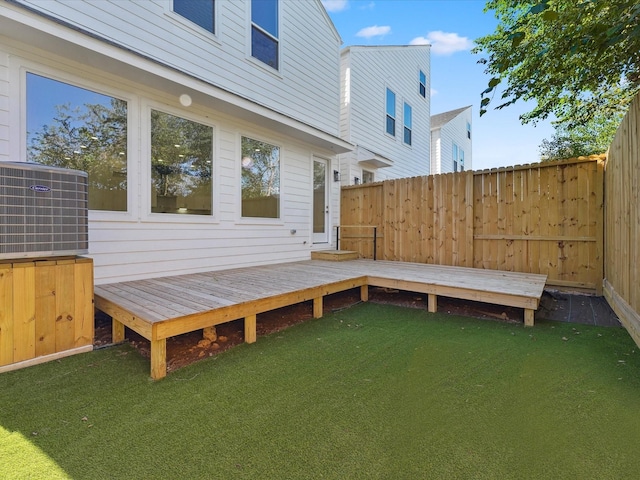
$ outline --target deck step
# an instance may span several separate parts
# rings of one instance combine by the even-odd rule
[[[311,259],[314,260],[342,261],[350,260],[354,260],[358,259],[358,252],[354,251],[342,250],[324,250],[320,251],[315,251],[311,252]]]

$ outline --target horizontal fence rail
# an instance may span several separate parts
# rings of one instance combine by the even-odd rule
[[[378,183],[343,187],[341,197],[341,223],[352,226],[377,225],[377,255],[379,259],[548,274],[548,285],[585,289],[601,293],[603,273],[603,178],[604,156],[592,157],[497,169],[390,180]],[[365,258],[373,258],[370,239],[342,236],[340,248],[357,251]]]

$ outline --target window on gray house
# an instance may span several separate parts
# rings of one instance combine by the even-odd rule
[[[173,11],[178,14],[203,28],[208,31],[215,34],[215,0],[173,0]]]
[[[425,73],[421,70],[420,69],[419,76],[419,92],[422,97],[426,98],[426,77]]]
[[[458,145],[455,143],[453,143],[452,150],[453,167],[453,171],[456,172],[458,171]]]
[[[406,103],[404,103],[404,113],[403,117],[404,127],[404,135],[403,140],[406,145],[412,145],[412,107]]]
[[[278,20],[278,0],[252,0],[251,5],[251,55],[266,64],[277,70],[279,69],[279,43]]]
[[[242,217],[280,218],[280,147],[246,137],[242,137],[241,146],[242,156],[241,161]]]
[[[468,139],[471,139],[471,125],[468,121],[466,124],[467,131],[467,135]]]
[[[117,98],[31,73],[26,73],[26,104],[27,160],[50,166],[80,170],[88,173],[88,204],[90,210],[127,211],[127,102]]]
[[[391,135],[395,137],[396,111],[396,94],[388,88],[386,90],[386,132]]]
[[[212,215],[212,171],[213,127],[156,110],[152,110],[151,115],[151,212],[157,213],[204,215]]]

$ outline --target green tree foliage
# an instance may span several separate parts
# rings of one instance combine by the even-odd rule
[[[32,135],[28,150],[28,160],[47,165],[84,171],[88,173],[90,189],[109,191],[126,190],[127,112],[126,102],[118,99],[111,99],[111,105],[91,104],[75,107],[65,104],[56,106],[56,113],[50,124],[45,125]]]
[[[201,188],[210,193],[211,185],[213,134],[212,127],[163,112],[152,110],[151,115],[151,156],[152,182],[155,192],[162,196],[174,196],[187,197]]]
[[[480,115],[485,114],[488,106],[493,100],[499,85],[504,87],[497,109],[501,109],[520,100],[536,100],[536,107],[520,117],[523,123],[534,122],[554,115],[560,123],[572,128],[586,123],[596,115],[618,114],[626,109],[629,102],[640,88],[640,6],[636,0],[488,0],[485,11],[494,10],[499,23],[495,32],[476,40],[477,46],[474,51],[485,56],[479,61],[487,66],[485,72],[491,76],[488,87],[482,94]]]
[[[279,195],[280,177],[279,148],[275,146],[259,141],[244,137],[242,138],[242,175],[241,179],[242,187],[242,199],[267,197]]]
[[[543,159],[550,160],[592,155],[605,153],[612,141],[623,115],[604,116],[597,115],[584,124],[570,128],[565,124],[558,124],[551,139],[544,139],[540,146],[540,153]]]

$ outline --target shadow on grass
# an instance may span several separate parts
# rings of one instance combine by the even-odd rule
[[[224,353],[182,369],[155,383],[148,379],[148,362],[127,344],[0,375],[0,478],[275,478],[367,478],[634,478],[640,467],[637,445],[640,440],[640,354],[624,329],[542,322],[529,329],[517,325],[438,314],[386,305],[364,304],[260,338],[255,345],[241,345]]]

